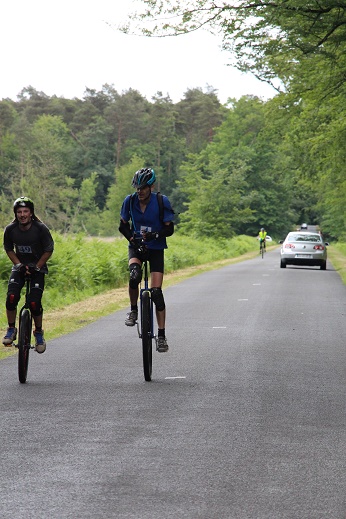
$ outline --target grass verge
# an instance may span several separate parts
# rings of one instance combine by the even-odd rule
[[[328,248],[328,258],[331,262],[334,268],[340,276],[344,284],[346,285],[346,246],[342,244],[334,246],[330,245]]]

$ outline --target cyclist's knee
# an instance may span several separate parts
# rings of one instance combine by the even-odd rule
[[[136,289],[141,281],[142,277],[142,271],[141,266],[137,263],[131,263],[129,267],[130,273],[130,277],[129,284],[130,288],[135,289]]]
[[[29,304],[32,315],[37,316],[41,316],[43,312],[43,308],[42,308],[41,304],[39,304],[35,301],[31,301],[30,304]]]
[[[30,293],[29,300],[29,305],[31,312],[34,316],[38,316],[42,315],[43,311],[43,309],[41,303],[42,296],[42,292],[34,289],[32,289]]]
[[[6,308],[7,310],[12,311],[16,309],[20,298],[20,294],[16,292],[8,292],[6,300]]]
[[[163,294],[162,289],[157,287],[153,287],[151,290],[151,294],[152,300],[156,306],[157,311],[163,311],[165,308],[165,303]]]

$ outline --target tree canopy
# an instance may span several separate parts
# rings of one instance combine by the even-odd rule
[[[324,65],[334,72],[335,88],[343,75],[346,38],[346,2],[334,0],[284,0],[274,1],[252,0],[238,0],[232,3],[223,1],[219,3],[209,0],[192,0],[188,2],[177,0],[143,0],[143,11],[133,14],[127,26],[122,28],[126,32],[138,30],[145,35],[154,36],[177,35],[205,28],[222,35],[224,50],[230,51],[234,59],[234,64],[243,71],[251,71],[259,78],[272,84],[279,90],[289,86],[292,79],[299,74],[302,67],[323,61]]]
[[[231,55],[236,66],[273,85],[278,93],[273,99],[265,101],[254,95],[229,100],[226,105],[220,104],[214,88],[190,87],[177,104],[159,92],[149,101],[134,89],[119,93],[113,85],[104,85],[100,92],[87,88],[83,99],[68,99],[49,97],[30,86],[23,89],[16,102],[7,99],[0,102],[0,217],[4,225],[12,214],[9,202],[24,193],[37,199],[37,205],[45,220],[53,229],[72,232],[84,231],[96,235],[117,234],[119,213],[122,200],[131,190],[130,183],[135,170],[144,167],[154,167],[158,179],[157,188],[169,196],[176,212],[179,232],[198,236],[232,237],[237,234],[255,235],[263,225],[273,237],[281,238],[301,221],[319,225],[330,238],[346,240],[346,173],[345,169],[346,105],[345,76],[346,2],[333,0],[259,0],[216,3],[210,0],[142,0],[143,11],[135,13],[125,31],[136,31],[136,25],[145,35],[163,37],[206,28],[222,35],[223,49]]]

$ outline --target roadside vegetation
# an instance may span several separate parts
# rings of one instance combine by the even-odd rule
[[[333,266],[338,273],[342,279],[344,284],[346,285],[346,243],[339,242],[328,247],[328,259],[332,262]]]

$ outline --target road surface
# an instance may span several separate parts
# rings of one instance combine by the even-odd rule
[[[27,385],[18,384],[16,356],[0,361],[1,391],[1,519],[250,519],[346,519],[346,477],[345,464],[346,442],[345,398],[346,388],[346,288],[328,262],[327,271],[305,267],[280,268],[279,250],[273,250],[260,257],[194,277],[166,289],[168,354],[154,353],[152,383],[144,382],[141,360],[141,344],[134,328],[124,327],[124,311],[116,312],[76,332],[49,342],[44,356],[32,352]]]

